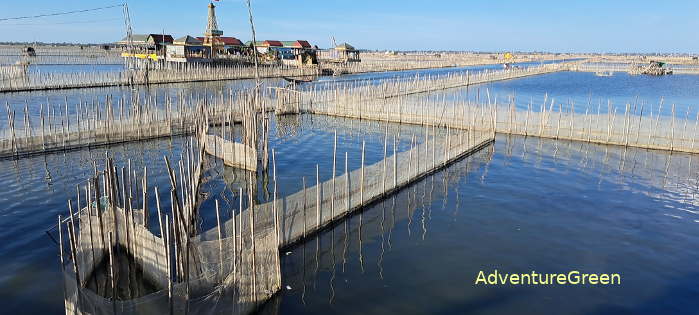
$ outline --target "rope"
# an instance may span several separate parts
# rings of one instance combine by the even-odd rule
[[[123,7],[125,5],[123,4],[101,7],[89,9],[78,10],[46,14],[30,16],[13,17],[7,18],[0,18],[0,22],[4,21],[13,20],[29,19],[36,18],[55,16],[72,14],[79,13],[94,11],[107,9],[119,7]]]

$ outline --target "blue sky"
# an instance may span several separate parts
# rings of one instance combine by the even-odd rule
[[[347,42],[364,49],[501,51],[508,50],[572,52],[666,52],[699,53],[699,0],[662,1],[594,0],[585,1],[435,0],[430,1],[390,0],[315,1],[303,0],[252,0],[258,38],[286,40],[305,39],[321,47],[329,47],[331,35],[339,42]],[[119,40],[124,34],[123,16],[119,7],[102,11],[26,20],[0,21],[0,41],[93,42],[109,42]],[[163,31],[178,37],[184,35],[200,35],[205,30],[208,0],[130,0],[129,4],[134,33],[158,33]],[[121,3],[117,0],[42,0],[20,1],[2,0],[0,4],[0,18],[42,14],[99,7]],[[247,40],[251,37],[244,0],[222,0],[216,4],[219,24],[225,35]]]

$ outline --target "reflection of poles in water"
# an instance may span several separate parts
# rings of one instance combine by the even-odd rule
[[[320,165],[316,164],[316,208],[317,212],[316,221],[316,227],[320,227],[321,217],[321,191],[322,187],[320,186],[319,175],[319,166]],[[314,279],[314,291],[316,287],[316,281],[319,268],[319,263],[320,237],[316,237],[316,255],[315,257],[316,261],[316,265]]]
[[[385,221],[385,201],[381,201],[382,207],[382,215],[380,224],[381,228],[381,252],[378,260],[377,263],[380,278],[383,280],[383,269],[382,264],[383,258],[385,251],[385,235],[384,231],[385,231],[384,227]]]
[[[320,241],[321,237],[319,236],[315,238],[316,240],[315,262],[315,269],[313,279],[313,289],[315,290],[316,288],[318,272],[319,272],[319,265],[320,245],[321,245]]]
[[[696,200],[697,196],[696,198],[697,193],[699,190],[699,172],[696,173],[698,173],[694,180],[695,184],[694,186],[695,186],[693,190],[690,198],[693,200]],[[691,160],[693,157],[694,156],[690,156],[690,164],[691,166]],[[691,171],[691,167],[690,166],[690,171]],[[688,181],[690,180],[688,177]],[[690,189],[689,186],[688,189]],[[691,176],[691,173],[690,174]],[[689,195],[688,196],[689,198]]]
[[[348,240],[349,234],[348,227],[351,216],[349,216],[345,218],[344,223],[344,244],[342,256],[342,273],[345,273],[345,266],[347,261],[346,259],[346,255],[348,244]]]
[[[308,242],[303,242],[302,249],[302,291],[301,300],[303,305],[306,305],[305,299],[306,289],[306,243]]]
[[[506,135],[506,158],[504,162],[505,167],[506,166],[510,165],[511,161],[513,146],[513,142],[512,135]]]
[[[410,236],[411,232],[411,228],[413,221],[413,215],[414,211],[413,209],[417,207],[417,201],[416,203],[417,196],[415,192],[412,196],[409,193],[408,198],[408,210],[407,208],[408,214],[408,236]],[[413,188],[413,192],[417,191],[417,186],[421,184],[418,181]],[[415,203],[415,206],[410,204]]]
[[[424,225],[424,213],[426,205],[427,191],[427,180],[425,180],[424,182],[423,180],[423,185],[422,194],[420,202],[420,209],[422,210],[422,214],[421,214],[423,225]]]
[[[485,180],[487,176],[490,164],[493,158],[495,148],[492,145],[487,148],[487,162],[486,162],[484,167],[484,171],[481,177],[481,184],[484,184]]]
[[[359,260],[360,266],[362,274],[364,273],[363,256],[362,234],[363,220],[363,212],[365,211],[360,211],[359,214],[358,236],[358,240]]]
[[[428,207],[427,204],[428,203],[432,200],[432,189],[430,189],[429,195],[425,201],[423,198],[423,202],[421,206],[422,211],[421,222],[422,232],[423,232],[421,236],[422,240],[425,240],[426,232],[427,232],[426,227],[426,212]],[[425,181],[425,187],[424,185],[425,193],[422,195],[425,196],[427,195],[426,189],[427,191],[427,184]],[[433,180],[434,176],[431,176],[432,180]],[[430,186],[433,187],[433,185]]]
[[[47,157],[45,154],[43,159],[44,165],[45,174],[44,178],[45,180],[48,188],[50,189],[53,183],[52,182],[52,176],[50,171],[48,167]],[[17,161],[15,161],[15,170],[16,168],[19,173],[18,165],[17,167]]]
[[[360,204],[364,204],[364,189],[365,177],[364,179],[365,171],[365,167],[364,169],[365,161],[365,140],[362,141],[361,160],[360,181]]]
[[[429,199],[430,205],[434,199],[433,196],[435,188],[435,183],[434,185],[435,180],[435,176],[430,176],[431,180],[430,181],[430,188]],[[428,213],[427,211],[428,216],[428,220],[431,221],[431,217],[432,207],[430,206],[431,207],[427,207],[428,209]],[[424,240],[424,235],[423,238]]]
[[[535,164],[537,168],[541,168],[542,158],[543,158],[541,152],[542,154],[543,148],[543,138],[539,137],[537,140],[536,163],[535,161]]]
[[[666,161],[663,175],[662,186],[660,186],[664,189],[666,188],[669,171],[669,169],[673,155],[671,151],[667,156],[666,154]]]
[[[480,179],[481,185],[483,185],[485,184],[485,180],[488,174],[490,163],[490,159],[492,159],[493,151],[494,149],[492,145],[488,147],[489,153],[489,159],[488,163],[485,164],[484,169],[484,170]]]
[[[446,211],[446,207],[448,203],[449,189],[449,184],[450,178],[453,174],[450,174],[450,168],[445,168],[443,171],[443,176],[442,180],[443,190],[442,207],[441,211]],[[430,212],[430,221],[431,219],[431,210]]]
[[[602,157],[601,168],[602,168],[600,172],[599,171],[598,182],[598,189],[601,188],[607,166],[607,162],[608,148],[607,146],[604,146],[605,152],[603,159]]]
[[[407,208],[408,216],[408,225],[407,223],[408,236],[411,236],[412,219],[415,211],[414,211],[417,207],[417,191],[419,184],[420,183],[416,183],[413,187],[412,192],[413,193],[408,195],[408,210]]]
[[[423,205],[422,210],[422,238],[423,242],[425,240],[425,236],[427,236],[427,228],[426,219],[431,221],[432,217],[432,209],[431,205],[433,200],[434,200],[432,197],[434,193],[434,176],[430,176],[430,191],[427,203],[428,202],[429,205]],[[425,213],[427,213],[427,218],[425,218]]]
[[[303,210],[304,208],[303,215],[303,228],[304,226],[303,232],[303,236],[304,240],[306,238],[307,226],[307,193],[305,176],[303,176],[302,179],[303,202]]]
[[[386,124],[384,140],[383,158],[382,162],[383,166],[382,179],[382,192],[386,193],[386,163],[387,151],[388,131],[388,124]]]
[[[617,178],[619,184],[623,183],[625,175],[626,169],[626,158],[628,150],[628,148],[627,147],[623,147],[621,157],[620,155],[619,167],[618,171],[619,171]]]
[[[329,303],[332,304],[334,299],[335,293],[334,286],[334,282],[336,275],[336,265],[335,248],[334,243],[335,245],[335,228],[331,228],[331,254],[332,258],[331,277],[329,281],[330,292]]]
[[[304,127],[303,115],[302,114],[298,115],[279,115],[275,116],[276,137],[278,138],[293,137],[298,135],[303,125]]]
[[[396,205],[395,198],[395,194],[393,194],[391,200],[392,203],[391,208],[391,212],[392,220],[391,225],[388,232],[388,244],[389,250],[392,249],[392,245],[391,241],[393,228],[395,227],[396,221],[395,211]]]
[[[636,166],[638,162],[637,158],[636,157],[638,152],[639,152],[638,150],[634,150],[633,153],[632,164],[631,168],[630,173],[632,176],[632,178],[636,171]]]
[[[589,143],[585,143],[580,146],[580,154],[582,154],[582,160],[579,164],[579,167],[584,169],[588,167],[588,164],[590,160],[589,155],[589,150],[591,146]]]
[[[457,183],[454,188],[455,198],[455,202],[454,212],[453,214],[455,220],[458,213],[459,208],[460,210],[461,200],[461,195],[458,183],[458,180]],[[468,163],[464,174],[461,175],[461,177],[467,177],[469,172]]]
[[[348,152],[345,152],[345,159],[346,193],[345,197],[346,199],[346,203],[345,214],[348,214],[350,209],[350,180],[348,170]],[[343,274],[345,272],[346,256],[346,252],[347,250],[349,233],[348,228],[349,221],[351,220],[351,216],[347,216],[344,221],[344,241],[342,270]]]
[[[626,156],[628,150],[627,147],[624,147],[621,156],[619,167],[619,182],[621,183],[623,180],[625,168]]]
[[[331,218],[335,218],[335,205],[336,183],[336,162],[337,140],[337,130],[335,130],[334,133],[333,155],[332,172],[332,179],[331,206]]]

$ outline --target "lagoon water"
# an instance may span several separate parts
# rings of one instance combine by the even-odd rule
[[[699,207],[697,183],[699,157],[531,138],[500,136],[494,146],[406,189],[398,195],[372,207],[319,236],[282,253],[283,292],[267,305],[266,312],[274,314],[674,314],[692,314],[699,306],[699,273],[697,269],[699,254],[691,248],[699,239]],[[504,273],[565,273],[575,270],[586,273],[618,273],[622,279],[619,285],[490,286],[474,284],[479,271],[489,273],[495,270]]]
[[[607,112],[608,103],[620,113],[624,113],[627,103],[639,115],[643,107],[643,115],[653,114],[672,115],[672,105],[675,104],[675,117],[695,119],[699,110],[699,88],[699,75],[675,75],[659,77],[643,76],[634,76],[616,71],[612,77],[598,77],[594,73],[578,72],[558,72],[550,74],[496,82],[464,88],[458,88],[415,96],[433,101],[440,101],[444,98],[488,102],[488,94],[492,103],[497,99],[499,105],[510,103],[513,98],[518,109],[525,110],[531,105],[532,110],[539,112],[547,94],[548,107],[553,100],[556,107],[571,108],[573,103],[576,112],[583,113],[588,109],[590,113]],[[113,97],[113,104],[118,104],[123,97],[129,105],[131,98],[138,97],[142,100],[149,98],[157,99],[157,104],[163,104],[166,96],[176,99],[179,93],[194,97],[214,97],[227,96],[230,90],[236,91],[254,86],[254,80],[235,80],[228,81],[164,84],[132,88],[124,87],[94,88],[30,92],[6,93],[0,97],[0,103],[5,103],[21,117],[26,103],[30,117],[37,121],[43,104],[46,111],[48,103],[56,113],[63,113],[67,101],[69,114],[75,115],[76,105],[81,101],[89,104],[94,101],[104,102],[107,95]],[[356,74],[333,77],[320,77],[314,82],[301,85],[300,89],[321,89],[331,84],[345,84],[349,86],[374,85],[387,80],[411,80],[416,76],[462,74],[490,69],[501,69],[500,65],[464,67]],[[280,79],[265,79],[263,88],[285,86],[287,81]],[[0,126],[7,126],[7,116],[4,107],[0,115]],[[104,70],[121,67],[110,65],[97,65]],[[540,63],[526,63],[518,66],[532,66]],[[63,68],[69,66],[41,66]],[[23,125],[19,118],[18,126]]]
[[[178,161],[188,138],[177,137],[163,139],[35,156],[14,160],[6,159],[0,160],[0,269],[0,302],[3,306],[3,312],[20,314],[29,313],[57,314],[63,312],[62,289],[58,259],[58,248],[52,237],[57,237],[53,228],[59,215],[66,216],[68,198],[76,205],[76,186],[84,184],[94,171],[93,160],[97,163],[97,170],[103,168],[106,149],[119,167],[125,167],[129,158],[132,162],[132,169],[140,176],[144,166],[148,167],[150,192],[157,186],[162,195],[170,186],[163,156],[167,156],[172,161]],[[278,196],[282,197],[300,190],[302,186],[301,177],[306,175],[308,183],[315,182],[315,167],[319,166],[320,181],[331,179],[333,138],[336,130],[338,138],[337,175],[344,173],[344,152],[348,152],[348,164],[350,171],[361,167],[361,142],[366,141],[366,165],[382,160],[385,124],[304,115],[279,122],[272,120],[270,146],[276,153],[278,184]],[[205,168],[202,192],[206,199],[201,208],[201,229],[205,231],[215,226],[214,197],[221,202],[222,220],[229,220],[232,211],[238,211],[238,201],[235,170],[222,165],[219,160],[208,159]],[[402,126],[390,124],[389,137],[398,136],[396,151],[401,152],[409,149],[412,135],[420,130],[413,126]],[[255,198],[261,203],[272,199],[271,174],[259,171]],[[161,197],[162,209],[170,209],[169,198]],[[155,205],[154,193],[149,195],[149,204]],[[151,222],[157,222],[157,216],[151,214]],[[392,155],[393,141],[387,145]],[[152,231],[157,234],[157,224]],[[84,193],[81,201],[84,206]]]
[[[616,108],[618,113],[623,114],[627,105],[639,116],[643,107],[643,116],[662,114],[667,116],[672,115],[672,106],[675,105],[675,116],[679,118],[688,117],[693,120],[698,116],[699,104],[699,76],[682,74],[658,77],[628,74],[623,72],[616,72],[611,76],[605,77],[597,76],[593,73],[564,71],[512,80],[500,81],[464,88],[457,88],[421,96],[434,101],[442,98],[475,101],[480,99],[480,103],[496,102],[500,105],[508,105],[514,102],[517,110],[526,110],[531,106],[531,111],[540,111],[545,99],[547,111],[553,101],[556,112],[559,106],[566,110],[574,109],[576,113],[595,112],[607,113],[609,107]]]
[[[537,110],[548,92],[549,101],[554,98],[560,103],[566,105],[574,103],[578,112],[585,112],[584,108],[590,104],[590,110],[595,112],[598,104],[602,103],[602,108],[606,111],[608,100],[622,111],[627,103],[640,109],[641,105],[645,105],[645,116],[649,113],[652,105],[656,114],[661,101],[664,98],[663,114],[671,114],[671,105],[676,104],[676,115],[684,118],[686,110],[690,109],[690,118],[696,117],[699,101],[699,76],[682,74],[659,77],[639,75],[632,75],[622,72],[617,72],[609,77],[602,77],[586,72],[560,72],[541,76],[530,77],[522,80],[511,80],[492,83],[489,87],[495,94],[499,95],[501,101],[506,101],[508,95],[514,95],[518,108],[525,109],[531,100]]]
[[[263,313],[298,314],[349,313],[425,313],[458,314],[563,313],[624,314],[686,313],[699,307],[699,275],[697,265],[699,254],[691,248],[699,241],[699,156],[530,138],[498,136],[495,145],[457,163],[298,246],[282,253],[283,291],[265,306]],[[84,181],[92,172],[92,160],[103,161],[105,147],[0,161],[0,302],[7,313],[62,313],[63,307],[57,248],[45,231],[65,212],[67,199],[75,197],[75,185]],[[301,186],[301,175],[314,182],[315,164],[319,164],[321,180],[330,178],[332,163],[333,131],[338,130],[338,174],[344,171],[344,151],[348,152],[349,170],[359,168],[361,141],[367,141],[367,164],[382,159],[384,124],[304,115],[273,124],[271,147],[276,149],[280,196],[296,192]],[[590,73],[565,72],[494,83],[468,91],[488,89],[501,100],[515,92],[518,107],[532,99],[542,101],[544,92],[567,103],[568,98],[579,104],[599,98],[619,104],[638,98],[650,104],[664,96],[667,103],[685,104],[696,116],[698,76],[634,77],[618,73],[611,77],[597,77]],[[31,111],[37,115],[40,104],[48,101],[59,108],[66,97],[70,102],[112,94],[175,95],[181,89],[186,93],[215,94],[225,89],[249,86],[251,81],[220,82],[160,85],[154,87],[93,89],[3,94],[1,99],[19,111],[27,99]],[[623,282],[618,286],[551,286],[545,287],[473,286],[479,270],[515,273],[547,273],[575,271],[594,273],[620,273]],[[135,170],[149,165],[149,184],[165,189],[170,186],[163,170],[163,154],[177,159],[186,138],[179,137],[108,147],[119,166],[132,157]],[[211,161],[203,188],[209,198],[225,199],[224,208],[237,204],[229,176],[233,171]],[[407,150],[412,133],[421,134],[418,127],[390,125],[390,135],[400,135],[397,151]],[[213,200],[203,204],[203,229],[213,227]],[[260,174],[257,200],[269,200],[269,178]],[[377,81],[383,74],[362,74],[332,79]],[[266,80],[269,85],[283,85],[283,80]],[[425,73],[444,70],[415,70],[406,74]],[[445,93],[464,93],[464,89],[454,89]]]

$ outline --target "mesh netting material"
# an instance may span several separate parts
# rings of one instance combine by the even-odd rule
[[[172,194],[181,196],[183,203],[177,202],[176,225],[169,225],[168,215],[163,218],[161,230],[163,235],[169,235],[169,241],[150,232],[145,223],[143,210],[120,207],[118,194],[113,196],[115,202],[110,202],[109,194],[77,212],[77,219],[68,223],[76,232],[75,250],[71,254],[75,259],[63,259],[66,314],[146,314],[161,313],[188,314],[211,314],[225,312],[236,314],[246,314],[251,312],[262,302],[279,290],[280,279],[278,250],[275,231],[270,228],[261,227],[244,234],[225,234],[213,240],[206,240],[190,236],[186,226],[192,222],[200,182],[203,148],[197,149],[198,157],[194,147],[189,147],[186,162],[188,172],[178,181],[173,176],[171,180],[182,185]],[[124,273],[131,282],[133,273],[142,274],[142,280],[149,283],[154,289],[123,296],[118,273]],[[104,284],[102,288],[88,286],[88,279],[105,271],[109,274],[106,281],[114,284]],[[116,172],[105,171],[104,180],[105,193],[119,186],[112,177]],[[128,261],[127,271],[121,268],[124,260]],[[113,162],[109,161],[107,169],[113,168]],[[259,212],[255,219],[262,220]],[[180,163],[180,174],[184,168]]]
[[[577,107],[585,109],[586,113],[576,113],[575,108],[550,105],[542,106],[539,111],[517,109],[508,105],[488,105],[449,101],[436,101],[423,97],[414,96],[369,100],[348,96],[333,102],[314,103],[309,101],[301,106],[305,112],[332,116],[425,125],[448,126],[452,128],[471,130],[492,130],[494,125],[498,133],[532,136],[547,138],[579,141],[654,149],[699,153],[697,138],[699,130],[699,119],[692,119],[688,113],[675,113],[671,116],[651,115],[647,109],[645,113],[640,109],[635,107],[623,111],[608,110],[608,113],[598,113],[599,108]]]
[[[465,133],[460,132],[439,137],[434,137],[426,133],[427,141],[414,147],[410,150],[392,155],[381,161],[364,167],[362,181],[362,168],[352,171],[348,174],[341,174],[332,179],[277,200],[256,206],[252,210],[255,214],[255,229],[279,227],[279,246],[284,247],[292,244],[350,213],[391,193],[447,165],[452,161],[479,150],[494,141],[492,133],[477,132]],[[250,230],[249,217],[252,209],[246,209],[221,225],[226,235],[245,233]],[[201,234],[199,240],[217,240],[217,229],[212,229]],[[278,214],[276,225],[274,213]]]
[[[241,143],[224,140],[223,138],[213,135],[206,135],[204,140],[206,143],[205,149],[208,154],[216,157],[222,159],[226,165],[251,171],[257,171],[257,153],[256,149]]]
[[[259,228],[254,233],[254,245],[250,234],[233,235],[209,241],[192,238],[190,245],[190,278],[188,282],[174,282],[172,288],[172,309],[175,314],[214,314],[225,312],[236,314],[246,314],[254,310],[258,303],[264,301],[279,289],[278,253],[274,230]],[[137,314],[168,313],[170,308],[166,250],[163,239],[152,234],[142,224],[142,211],[134,210],[133,222],[121,208],[113,211],[106,210],[101,214],[103,233],[113,235],[113,246],[124,250],[143,269],[143,276],[156,285],[158,291],[133,299],[116,301],[83,287],[78,291],[72,262],[66,263],[64,275],[66,314]],[[100,230],[99,217],[95,215],[89,216],[85,208],[79,220],[80,229],[79,244],[76,255],[80,269],[80,279],[83,284],[100,263],[110,263],[106,248],[108,237],[103,244]]]

